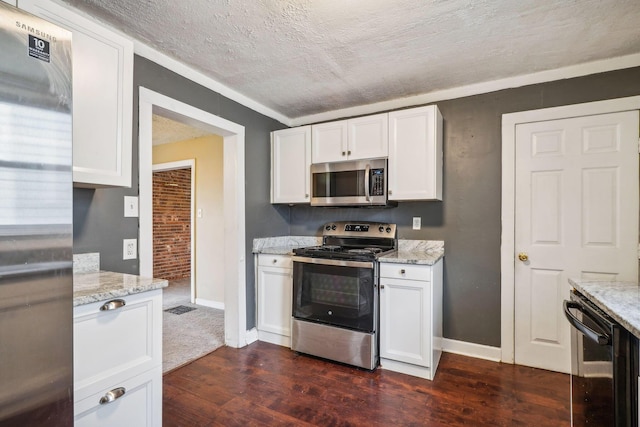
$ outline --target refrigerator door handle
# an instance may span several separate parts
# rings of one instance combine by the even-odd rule
[[[119,308],[124,307],[126,304],[125,300],[121,299],[116,299],[109,301],[104,304],[100,307],[100,311],[104,311],[115,310]]]

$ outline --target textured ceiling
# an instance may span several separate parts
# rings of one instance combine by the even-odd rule
[[[212,133],[210,133],[182,123],[154,114],[152,117],[152,144],[155,145],[185,141],[209,135]]]
[[[640,3],[636,0],[287,0],[63,0],[71,5],[109,24],[145,44],[195,69],[252,100],[291,119],[336,110],[380,102],[606,59],[640,53]]]

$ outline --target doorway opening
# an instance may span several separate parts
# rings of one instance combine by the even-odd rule
[[[223,238],[218,244],[222,249],[224,271],[218,273],[223,277],[224,289],[224,340],[226,345],[233,347],[247,346],[246,313],[245,206],[244,161],[245,146],[244,127],[156,92],[140,87],[139,94],[139,182],[140,226],[140,275],[151,276],[153,272],[152,163],[152,123],[154,114],[201,129],[209,133],[221,136],[223,141],[223,198],[224,210],[222,223],[218,226],[223,230]]]

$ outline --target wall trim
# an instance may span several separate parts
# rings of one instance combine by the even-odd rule
[[[515,327],[514,323],[515,297],[515,150],[515,131],[518,124],[583,116],[627,111],[640,109],[640,96],[629,97],[564,106],[505,114],[502,117],[502,196],[501,213],[502,217],[501,254],[501,337],[502,361],[506,363],[515,363]]]
[[[501,351],[500,347],[496,347],[461,341],[445,338],[444,337],[442,342],[443,346],[443,351],[445,352],[467,356],[491,361],[500,362],[501,360]]]
[[[246,291],[246,233],[245,210],[245,130],[243,126],[148,89],[140,86],[139,91],[138,125],[139,129],[139,198],[140,216],[139,221],[140,261],[140,275],[151,276],[153,272],[152,231],[152,187],[151,183],[152,161],[152,115],[157,114],[223,137],[224,150],[223,159],[224,168],[223,175],[224,188],[223,192],[224,214],[224,250],[225,317],[225,345],[232,347],[243,347],[247,344],[246,315],[247,304]]]
[[[152,172],[165,171],[190,168],[191,181],[190,198],[190,249],[191,253],[190,260],[190,302],[194,304],[196,295],[195,288],[196,281],[195,270],[196,259],[195,244],[196,227],[195,218],[195,180],[196,174],[195,167],[195,159],[184,160],[155,164],[152,164]]]
[[[250,330],[246,331],[246,344],[248,345],[258,341],[258,332],[256,328],[255,327]]]
[[[224,310],[225,306],[224,302],[214,301],[201,298],[196,298],[195,300],[195,304],[200,305],[211,308],[217,309]]]
[[[243,105],[259,113],[276,120],[288,126],[291,126],[291,119],[284,115],[248,97],[192,68],[137,40],[133,39],[134,47],[134,53],[140,56],[150,60],[176,73],[217,93]]]

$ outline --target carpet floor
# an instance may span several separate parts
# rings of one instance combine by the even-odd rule
[[[224,344],[224,311],[190,303],[190,279],[183,279],[169,282],[169,286],[163,290],[163,374],[191,362],[215,350]]]

